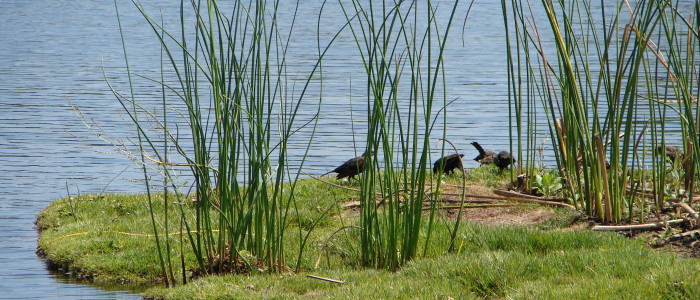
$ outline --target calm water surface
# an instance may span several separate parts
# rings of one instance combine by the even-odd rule
[[[36,214],[53,200],[71,193],[142,193],[145,187],[137,181],[141,176],[128,158],[115,152],[115,148],[96,137],[78,118],[69,103],[78,106],[90,123],[95,122],[110,138],[125,139],[134,133],[103,78],[103,70],[119,89],[126,91],[124,62],[113,1],[3,0],[0,5],[0,181],[0,298],[134,299],[141,296],[132,292],[112,291],[70,281],[61,274],[52,274],[35,254],[37,235],[33,224]],[[502,18],[498,1],[479,1],[474,7],[464,33],[458,25],[453,32],[458,37],[448,50],[449,99],[458,99],[450,108],[448,138],[469,155],[473,153],[469,142],[476,139],[492,150],[508,149],[507,96]],[[362,119],[363,97],[359,59],[348,54],[357,51],[346,36],[335,45],[339,50],[329,56],[325,68],[323,116],[304,170],[310,173],[321,173],[355,155],[351,136],[355,131],[357,140],[363,137],[362,128],[351,127],[350,110],[355,118]],[[158,78],[159,49],[150,30],[129,1],[118,1],[126,36],[130,62],[135,73]],[[305,0],[300,14],[289,58],[301,73],[313,63],[316,52],[316,16],[319,4],[307,4]],[[161,11],[167,23],[177,24],[177,11],[173,10],[171,0],[147,1],[146,8],[158,16]],[[145,80],[135,79],[137,95],[142,101],[159,101],[159,88]],[[334,34],[339,25],[331,21],[323,27],[326,35]],[[300,113],[300,119],[309,118],[315,111],[311,109]],[[343,18],[331,9],[328,14],[337,21]],[[309,92],[310,99],[319,98],[317,89]],[[473,161],[467,167],[477,166]],[[354,81],[351,87],[348,77]]]

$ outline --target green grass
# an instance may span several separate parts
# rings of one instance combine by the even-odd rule
[[[312,224],[331,206],[330,212],[321,218],[311,235],[301,259],[301,272],[276,274],[258,273],[204,277],[169,289],[157,287],[145,291],[145,297],[169,299],[276,298],[401,298],[408,297],[445,299],[496,298],[541,299],[579,298],[592,296],[596,298],[693,299],[700,295],[699,260],[678,258],[675,254],[650,249],[640,240],[631,240],[612,233],[597,233],[583,230],[561,229],[574,219],[576,215],[566,210],[557,210],[553,219],[534,226],[520,227],[495,227],[465,223],[457,234],[454,254],[445,254],[450,238],[451,221],[438,221],[433,229],[431,243],[425,257],[408,263],[395,272],[361,268],[358,262],[360,234],[354,227],[342,230],[329,239],[340,227],[359,224],[357,213],[349,212],[341,214],[335,203],[357,199],[356,192],[335,188],[314,180],[301,180],[296,191],[299,214],[291,217],[285,249],[296,249]],[[154,283],[162,279],[158,258],[151,234],[150,216],[144,195],[113,195],[97,196],[83,195],[70,202],[64,198],[54,202],[39,215],[37,226],[41,231],[39,246],[50,260],[77,274],[93,274],[96,282]],[[174,234],[171,238],[173,264],[179,265],[179,236]],[[197,268],[197,263],[185,240],[185,262],[188,269]],[[480,167],[472,176],[479,173],[494,180],[506,175]],[[306,278],[308,274],[346,281],[346,285]],[[295,266],[298,253],[291,250],[285,255],[288,265]],[[153,205],[157,213],[163,210],[162,204],[157,197]],[[185,199],[186,212],[193,212],[191,199]],[[461,175],[444,177],[445,182],[458,181]],[[324,244],[326,249],[317,268],[314,267]],[[175,232],[180,226],[172,217],[170,226]],[[343,183],[349,187],[356,187],[357,183]],[[481,178],[475,177],[469,180],[477,183]],[[424,229],[421,233],[422,239],[428,231]],[[170,205],[170,209],[176,210],[178,205]],[[70,203],[76,204],[74,214]],[[174,276],[181,281],[181,273]]]
[[[548,241],[556,243],[551,251],[529,253],[515,248],[508,250],[480,250],[413,261],[397,272],[356,269],[322,270],[310,273],[274,275],[237,276],[233,275],[204,278],[191,284],[173,289],[156,288],[146,292],[146,297],[169,299],[274,298],[360,298],[383,299],[400,298],[471,299],[488,298],[547,299],[561,299],[565,297],[607,299],[692,299],[700,295],[700,283],[692,270],[698,266],[698,260],[684,260],[667,253],[659,253],[642,245],[611,234],[600,235],[589,233],[563,233],[541,240],[528,238],[528,230],[523,238],[537,245],[546,246]],[[307,274],[343,280],[348,283],[343,285],[305,278]],[[567,243],[582,238],[590,247],[578,248],[579,243]],[[490,234],[498,235],[502,229],[492,228]],[[558,242],[556,237],[564,237],[567,242]],[[506,229],[506,234],[513,232]]]
[[[137,283],[157,281],[162,279],[159,270],[146,195],[107,195],[103,196],[83,195],[70,201],[66,198],[55,201],[38,215],[37,227],[40,231],[39,247],[51,262],[73,273],[90,275],[97,274],[94,279],[99,282],[127,281]],[[322,238],[331,231],[330,222],[339,216],[335,202],[350,199],[350,191],[339,189],[329,189],[327,185],[313,180],[300,181],[296,194],[303,199],[290,215],[290,226],[294,229],[287,234],[291,236],[284,241],[294,248],[298,249],[300,232],[305,235],[311,224],[330,208],[330,213],[319,221],[319,228],[327,228],[314,233],[307,244],[320,243]],[[179,218],[169,218],[172,264],[180,266]],[[187,269],[193,269],[198,267],[185,233],[183,246]],[[158,216],[163,214],[163,206],[162,195],[154,195],[154,210]],[[192,197],[181,200],[189,217],[195,213],[192,202]],[[178,203],[172,201],[169,207],[170,214],[175,215],[179,213]],[[286,257],[288,262],[296,261],[296,252],[289,250]],[[301,259],[307,261],[314,261],[318,250]],[[164,227],[162,220],[158,220],[160,233]]]

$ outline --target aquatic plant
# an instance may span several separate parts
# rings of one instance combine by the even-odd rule
[[[451,27],[459,6],[459,1],[452,2],[445,7],[448,17],[444,20],[436,20],[437,8],[432,1],[340,1],[339,3],[362,58],[367,84],[366,113],[368,117],[368,131],[366,135],[367,150],[382,154],[383,160],[381,164],[374,158],[369,158],[360,184],[361,218],[361,265],[394,270],[420,255],[420,246],[428,247],[436,217],[433,205],[427,222],[423,218],[423,203],[429,193],[426,183],[430,183],[430,146],[434,120],[439,117],[448,103],[445,90],[444,51]],[[419,234],[423,226],[427,226],[427,236],[423,239]],[[459,223],[458,217],[452,232],[456,234]],[[443,140],[442,153],[446,152]]]
[[[157,231],[157,223],[169,224],[169,218],[179,218],[199,264],[196,274],[261,270],[276,272],[289,269],[284,247],[285,233],[295,206],[295,182],[305,161],[305,154],[295,170],[290,169],[288,159],[288,144],[296,132],[305,127],[310,127],[311,137],[305,141],[307,149],[313,139],[319,106],[317,102],[309,102],[309,109],[318,111],[311,118],[300,121],[296,113],[307,103],[302,101],[326,49],[318,48],[319,57],[302,80],[302,86],[296,94],[290,83],[286,56],[293,33],[296,11],[286,12],[292,21],[279,26],[280,1],[236,1],[224,4],[211,1],[180,1],[179,28],[170,30],[138,3],[134,4],[153,30],[162,50],[164,75],[166,68],[169,80],[162,74],[160,80],[150,79],[162,88],[162,101],[159,114],[136,102],[134,88],[127,97],[113,90],[138,130],[138,143],[146,185],[150,186],[152,182],[146,168],[147,163],[153,164],[164,177],[164,206],[171,202],[181,207],[180,216],[157,216],[152,213],[152,221],[166,285],[174,285],[174,260],[168,239],[159,240],[159,236],[168,236],[172,229],[166,226],[162,234]],[[191,171],[193,194],[189,194],[175,174],[184,167]],[[196,206],[195,218],[188,217],[183,208],[188,205]],[[180,134],[181,125],[189,130],[188,134]],[[127,66],[127,41],[123,41]],[[187,281],[182,263],[182,282]],[[154,123],[157,134],[149,130]],[[303,252],[303,243],[297,251]]]
[[[684,148],[693,149],[685,168],[688,190],[691,195],[697,153],[692,145],[697,138],[697,106],[693,101],[693,88],[697,86],[697,68],[696,61],[697,26],[685,20],[681,2],[655,1],[618,2],[614,5],[589,1],[541,1],[541,6],[515,0],[509,2],[502,0],[503,14],[506,23],[510,101],[516,125],[517,148],[529,151],[528,157],[534,157],[534,124],[538,118],[546,118],[559,170],[566,183],[566,189],[571,199],[589,215],[608,221],[632,220],[635,215],[642,219],[645,202],[638,196],[649,184],[653,186],[656,209],[661,210],[668,199],[663,194],[666,172],[663,155],[649,161],[643,150],[665,145],[665,132],[668,121],[680,119]],[[641,172],[650,166],[653,171],[650,177]],[[665,101],[670,98],[680,99],[675,106]],[[684,39],[677,37],[684,31]],[[552,47],[557,51],[550,54]]]

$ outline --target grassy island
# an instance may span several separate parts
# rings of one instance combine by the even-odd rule
[[[191,279],[197,267],[196,259],[188,249],[189,243],[182,243],[179,232],[170,233],[171,260],[187,265],[186,285],[182,285],[182,274],[175,274],[179,284],[173,288],[155,287],[162,280],[150,223],[147,200],[144,195],[82,195],[55,201],[38,216],[37,226],[40,231],[39,249],[51,263],[67,271],[98,283],[127,283],[153,286],[144,292],[145,298],[162,299],[289,298],[399,298],[407,297],[444,299],[497,298],[537,299],[587,298],[594,294],[596,298],[692,299],[700,295],[699,260],[682,258],[671,252],[652,249],[640,239],[630,239],[614,233],[592,232],[582,225],[578,213],[562,208],[550,208],[529,204],[513,204],[503,207],[466,207],[465,222],[458,234],[456,251],[446,254],[443,247],[450,239],[445,221],[434,228],[434,238],[425,257],[408,263],[395,272],[364,268],[358,265],[358,233],[350,226],[358,224],[359,216],[353,205],[357,192],[311,179],[298,181],[299,216],[289,223],[290,235],[288,249],[294,249],[313,222],[319,220],[307,243],[299,272],[270,273],[260,270],[239,274],[214,275]],[[467,191],[488,196],[491,186],[502,184],[506,177],[493,166],[471,170],[472,178],[467,179]],[[462,175],[443,177],[445,186],[457,185]],[[441,219],[454,218],[454,209],[439,210]],[[311,278],[307,275],[343,281],[338,283]],[[321,207],[333,206],[332,212],[325,214]],[[358,183],[341,183],[343,187],[354,188]],[[162,214],[163,205],[155,205],[153,209]],[[297,253],[287,253],[289,261],[293,261]],[[180,228],[175,217],[170,228]],[[192,207],[193,203],[180,203],[185,207]],[[177,211],[177,205],[171,205],[172,213]]]

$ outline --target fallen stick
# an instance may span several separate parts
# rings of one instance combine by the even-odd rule
[[[326,281],[341,284],[345,284],[346,282],[344,281],[332,279],[326,278],[321,277],[312,275],[306,275],[306,277],[314,279]]]
[[[576,208],[572,205],[567,204],[558,202],[548,201],[544,200],[532,199],[524,197],[504,197],[503,201],[504,200],[520,202],[533,203],[538,204],[558,207],[572,209],[572,210],[576,210]],[[494,190],[494,193],[498,194],[503,192],[503,194],[508,195],[512,194],[511,193],[506,191]]]
[[[516,204],[478,204],[474,205],[454,206],[443,206],[435,207],[435,209],[457,209],[462,208],[466,209],[473,208],[480,208],[501,207],[510,207],[518,205]],[[427,207],[426,207],[421,210],[430,210],[433,208]]]
[[[700,230],[695,230],[691,231],[685,232],[668,237],[668,241],[672,241],[689,237],[695,237],[700,236]]]
[[[302,173],[310,177],[311,178],[326,184],[343,189],[359,192],[360,192],[360,190],[343,186],[336,184],[320,179],[320,178],[310,174],[302,171]]]
[[[489,199],[499,200],[503,200],[503,197],[499,196],[480,195],[470,194],[464,194],[464,197],[467,198]],[[440,196],[462,196],[462,194],[460,193],[439,193]],[[434,193],[430,193],[431,195]]]
[[[426,199],[425,202],[449,203],[461,203],[462,201],[463,200],[444,199],[440,199],[434,200],[430,199]],[[502,200],[504,199],[488,200],[469,200],[465,199],[464,202],[466,203],[470,203],[487,204],[496,202],[496,200]]]
[[[668,226],[681,224],[689,221],[685,219],[675,219],[662,222],[651,223],[630,225],[597,225],[592,227],[591,230],[596,231],[621,231],[644,230],[659,229]]]
[[[502,190],[493,190],[497,194],[501,193],[504,195],[497,196],[465,194],[465,198],[474,198],[492,200],[509,200],[513,198],[531,199],[538,200],[553,202],[568,201],[568,199],[560,198],[553,198],[551,199],[528,195]],[[461,196],[461,193],[440,193],[440,196]]]
[[[491,196],[481,195],[474,195],[466,194],[464,199],[469,198],[471,198],[487,200],[494,201],[504,200],[508,200],[510,198],[508,197],[499,196],[495,195]],[[440,196],[461,196],[461,194],[455,193],[440,193]],[[427,199],[431,199],[433,195],[428,195]],[[453,200],[456,201],[462,201],[460,200]],[[464,200],[467,201],[469,200]]]
[[[644,190],[639,190],[633,191],[632,189],[628,188],[627,187],[626,192],[629,195],[634,195],[643,197],[649,199],[655,199],[653,192],[651,192]]]
[[[520,198],[538,200],[552,202],[565,202],[569,201],[568,199],[564,198],[547,198],[530,195],[524,194],[517,192],[510,191],[504,190],[494,190],[493,192],[498,195],[499,195],[512,198]]]
[[[464,200],[464,203],[468,205],[471,204],[481,205],[486,204],[493,204],[495,201],[483,200]],[[425,199],[424,203],[436,202],[437,203],[461,203],[461,200],[457,200],[445,199],[435,200]],[[360,207],[361,205],[360,201],[351,201],[353,202],[346,203],[341,205],[341,208],[347,209],[348,208],[353,208]],[[381,200],[380,201],[376,201],[377,205],[381,205],[385,201]],[[512,206],[512,204],[504,204],[507,205]],[[508,200],[504,198],[503,200]]]
[[[341,208],[347,209],[345,208],[354,208],[362,206],[360,201],[353,201],[353,202],[343,204],[342,203]],[[381,201],[376,201],[376,203],[378,206],[383,204],[384,202],[384,200],[379,200]]]
[[[641,189],[634,191],[630,188],[629,187],[625,189],[628,195],[630,195],[634,194],[634,195],[643,197],[649,199],[655,199],[655,197],[653,191],[645,189]],[[691,199],[694,201],[699,200],[700,200],[700,196],[693,196]]]
[[[696,221],[696,224],[700,223],[700,215],[689,206],[688,204],[684,203],[674,203],[673,206],[676,207],[680,207],[687,211]]]

